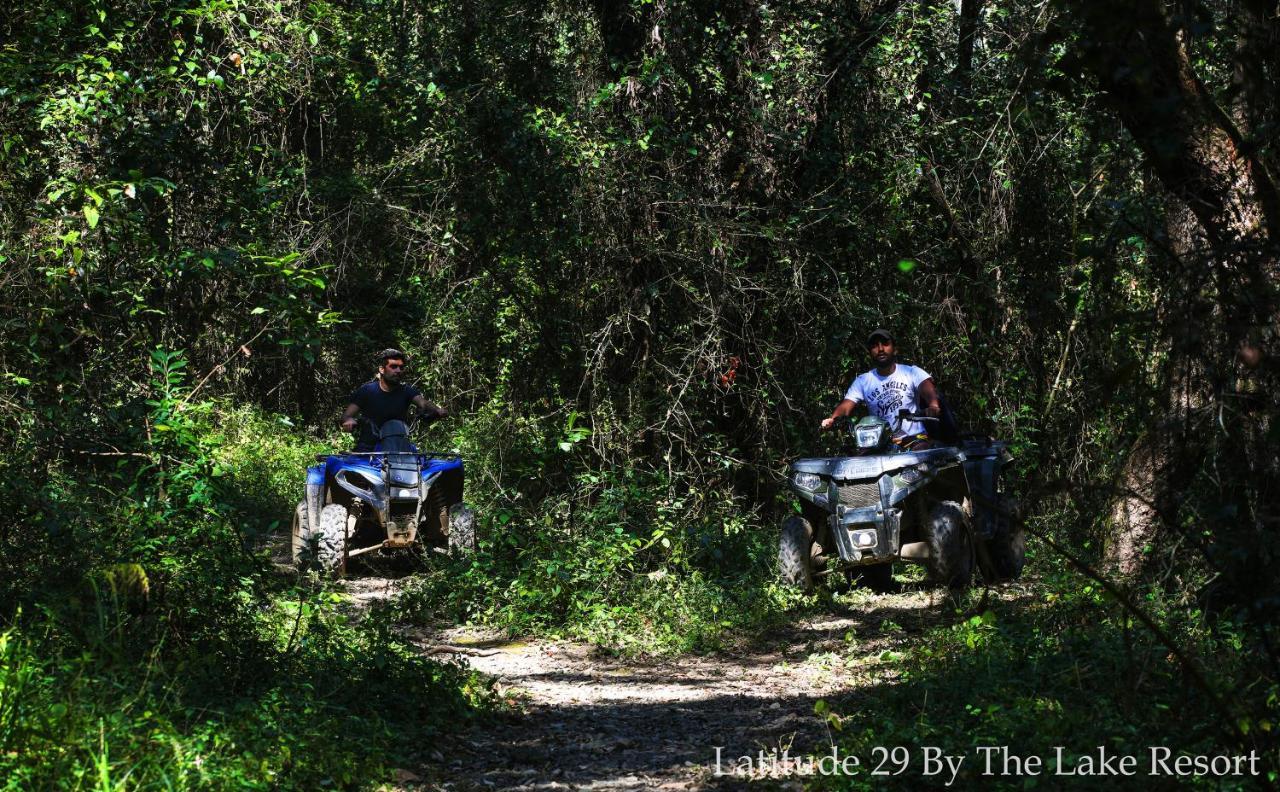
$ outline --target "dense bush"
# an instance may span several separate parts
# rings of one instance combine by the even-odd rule
[[[759,515],[737,513],[732,496],[707,497],[701,506],[673,495],[662,477],[620,472],[613,476],[591,476],[571,498],[549,499],[522,507],[477,493],[484,518],[480,553],[426,570],[398,603],[407,616],[426,622],[449,619],[586,639],[613,650],[659,652],[705,650],[717,647],[734,630],[758,631],[791,616],[787,611],[802,600],[775,582],[776,545],[770,532],[759,530]]]
[[[394,635],[385,609],[357,621],[339,590],[278,572],[262,540],[292,513],[302,463],[315,446],[300,445],[285,426],[250,411],[184,401],[179,357],[157,353],[158,397],[150,405],[156,431],[146,459],[106,471],[84,468],[50,477],[37,492],[53,507],[31,523],[28,533],[35,539],[8,546],[3,559],[8,625],[0,634],[0,774],[9,788],[297,788],[362,786],[385,776],[394,764],[424,754],[431,735],[449,732],[492,699],[486,685],[461,668],[426,660],[416,648]]]
[[[856,669],[878,680],[850,701],[819,701],[816,712],[827,719],[844,754],[874,760],[854,777],[822,780],[821,789],[918,789],[923,769],[921,746],[942,747],[948,755],[965,757],[953,786],[1010,789],[1070,783],[1102,789],[1130,789],[1135,778],[1102,773],[1086,778],[1078,763],[1082,755],[1134,756],[1138,777],[1148,777],[1152,746],[1161,746],[1177,754],[1255,756],[1259,777],[1196,778],[1189,781],[1216,789],[1252,789],[1265,780],[1273,785],[1280,775],[1272,757],[1259,747],[1276,725],[1274,689],[1257,694],[1270,700],[1258,718],[1235,723],[1243,737],[1225,737],[1217,699],[1228,697],[1255,678],[1251,661],[1238,650],[1247,640],[1241,623],[1219,622],[1213,630],[1204,630],[1202,616],[1180,601],[1152,592],[1143,604],[1183,648],[1212,670],[1209,691],[1192,684],[1181,661],[1098,586],[1086,583],[1061,560],[1041,554],[1035,558],[1035,581],[1010,596],[988,599],[978,594],[943,603],[937,618],[915,635],[889,619],[879,623],[886,649],[861,659]],[[1003,764],[1000,755],[993,755],[990,774],[978,746],[1006,747],[1013,756],[1043,759],[1038,778]],[[901,747],[911,756],[911,770],[894,777],[897,761],[885,761],[881,778],[868,774],[886,757],[875,750]],[[949,769],[931,780],[941,786],[951,777]],[[876,602],[863,605],[875,614]]]

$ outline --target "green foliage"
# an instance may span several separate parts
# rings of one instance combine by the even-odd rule
[[[152,357],[154,397],[148,401],[150,439],[140,460],[122,469],[54,476],[42,491],[77,528],[74,542],[59,533],[5,555],[5,571],[25,568],[44,584],[37,588],[5,576],[15,601],[27,603],[0,632],[0,773],[9,788],[309,788],[362,786],[387,775],[391,762],[421,754],[426,736],[452,729],[492,699],[487,686],[466,670],[429,661],[393,633],[386,611],[355,622],[337,593],[281,577],[246,539],[270,527],[265,518],[291,513],[301,462],[311,450],[292,443],[286,427],[246,409],[219,411],[213,404],[189,402],[182,354],[157,350]]]
[[[824,780],[819,789],[917,788],[920,782],[920,746],[942,747],[947,754],[967,756],[955,786],[963,788],[978,784],[1013,789],[1036,784],[1054,786],[1055,748],[1062,745],[1069,762],[1101,745],[1114,755],[1133,755],[1145,762],[1152,744],[1189,754],[1248,753],[1248,749],[1224,743],[1215,710],[1202,691],[1186,684],[1185,671],[1168,649],[1139,627],[1114,601],[1051,558],[1038,558],[1035,585],[1021,588],[1018,596],[991,601],[987,610],[977,592],[947,608],[948,616],[898,651],[887,651],[881,656],[880,685],[865,693],[875,698],[875,707],[824,703],[843,752],[870,758],[875,747],[911,746],[916,764],[903,775],[871,778],[864,767],[860,776]],[[1237,627],[1226,624],[1207,632],[1179,604],[1151,591],[1144,605],[1211,669],[1218,695],[1226,695],[1253,674],[1250,661],[1233,649]],[[1015,755],[1044,757],[1044,772],[1038,780],[1021,773],[983,775],[983,763],[976,746],[1008,746]],[[1252,779],[1214,779],[1213,788],[1252,788]],[[1101,788],[1124,788],[1128,778],[1091,778]],[[1270,700],[1260,728],[1274,729],[1276,700]],[[1277,768],[1265,757],[1261,769],[1274,781]]]
[[[300,436],[297,425],[285,416],[267,414],[246,405],[222,401],[200,418],[202,434],[213,447],[211,475],[219,481],[222,495],[246,542],[256,547],[267,541],[277,541],[288,530],[294,507],[303,498],[302,485],[305,468],[314,463],[314,455],[334,450],[334,442]]]
[[[698,520],[688,520],[695,498],[672,497],[663,476],[632,474],[612,478],[589,474],[571,499],[544,499],[532,508],[481,500],[482,528],[480,553],[426,570],[397,604],[405,615],[423,622],[444,618],[502,626],[513,632],[533,632],[585,639],[620,652],[706,651],[720,646],[728,633],[760,630],[781,622],[801,599],[774,582],[776,545],[769,534],[748,529],[748,516],[735,513],[732,499],[717,502],[708,492],[696,500],[709,503]]]
[[[289,618],[282,633],[293,638],[291,646],[241,647],[241,658],[258,666],[252,682],[236,686],[217,665],[155,646],[137,658],[137,666],[104,664],[102,645],[62,646],[22,637],[36,624],[23,624],[0,633],[0,765],[8,788],[203,788],[300,789],[363,786],[386,772],[387,756],[407,757],[422,750],[423,739],[455,727],[487,693],[461,670],[426,661],[414,649],[394,640],[385,628],[355,629],[329,608],[313,607],[297,629]],[[264,637],[281,618],[276,609],[256,621]],[[125,635],[137,634],[130,624],[114,624]],[[46,634],[62,626],[45,621]],[[115,641],[110,635],[96,635],[95,640]]]

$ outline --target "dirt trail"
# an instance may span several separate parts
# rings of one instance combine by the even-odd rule
[[[433,765],[402,774],[401,789],[630,790],[738,789],[747,781],[740,775],[716,776],[716,746],[720,746],[721,769],[728,774],[744,755],[827,753],[831,742],[826,725],[813,709],[819,698],[834,702],[845,711],[896,677],[895,665],[880,658],[885,651],[916,641],[921,631],[954,613],[943,591],[909,588],[895,595],[856,593],[834,613],[796,624],[756,644],[709,655],[640,661],[612,658],[577,642],[520,640],[459,628],[434,632],[406,630],[407,635],[441,659],[454,658],[496,678],[500,690],[519,696],[519,710],[457,736],[441,751]],[[351,581],[349,590],[359,603],[394,594],[394,582],[375,580]]]

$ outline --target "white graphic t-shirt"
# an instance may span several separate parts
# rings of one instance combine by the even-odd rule
[[[873,369],[856,377],[843,398],[867,405],[871,413],[887,421],[895,434],[918,434],[926,432],[921,422],[913,421],[899,422],[898,411],[905,409],[913,413],[918,412],[917,387],[931,376],[919,367],[897,363],[893,372],[885,377]]]

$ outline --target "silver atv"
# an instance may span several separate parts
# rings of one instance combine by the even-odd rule
[[[1005,443],[987,438],[959,439],[955,444],[939,445],[908,436],[896,435],[886,421],[869,415],[851,426],[852,444],[835,457],[798,459],[788,467],[789,486],[799,498],[799,513],[783,520],[779,548],[779,569],[785,583],[808,592],[818,578],[839,571],[859,576],[874,589],[891,588],[893,563],[901,561],[925,565],[932,582],[957,588],[969,585],[976,565],[989,582],[1020,577],[1025,562],[1025,538],[1016,504],[1002,488],[1001,473],[1013,461]],[[902,412],[897,420],[934,421],[938,419]]]

